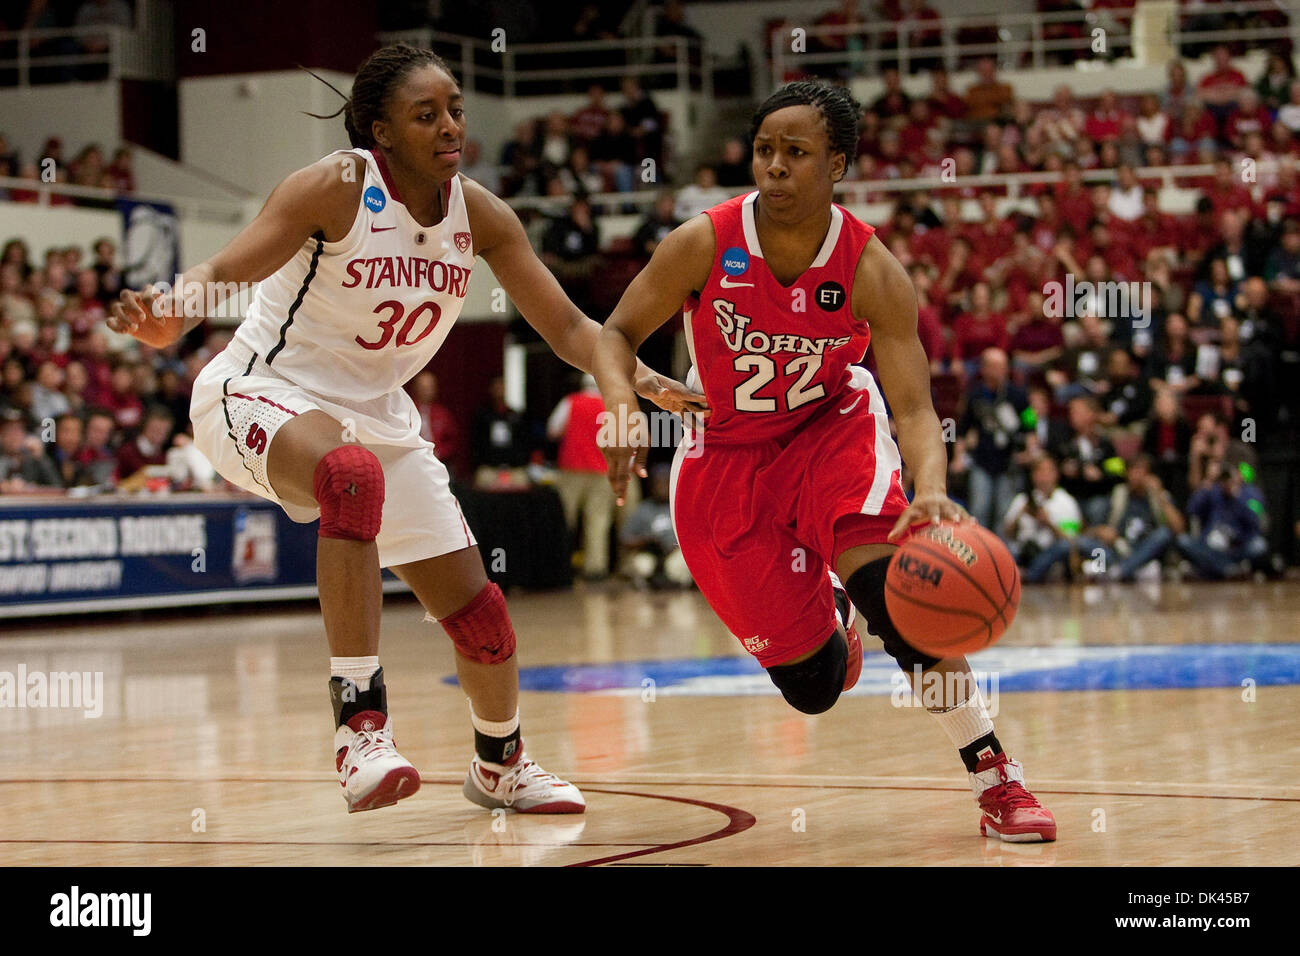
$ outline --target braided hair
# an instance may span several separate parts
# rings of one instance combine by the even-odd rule
[[[345,102],[336,112],[327,116],[311,113],[306,114],[321,119],[331,119],[343,113],[346,131],[352,148],[374,148],[375,144],[371,131],[375,121],[383,120],[387,102],[393,91],[405,77],[421,66],[433,65],[454,79],[452,72],[444,60],[434,52],[407,44],[400,43],[382,47],[369,56],[358,69],[352,87],[350,96],[346,96],[329,82],[312,71],[304,69],[343,97]]]
[[[749,137],[751,144],[757,135],[764,119],[775,111],[793,106],[812,106],[820,112],[825,122],[831,154],[844,153],[846,171],[855,162],[861,106],[845,87],[818,81],[796,81],[788,84],[775,91],[758,107],[752,117]]]

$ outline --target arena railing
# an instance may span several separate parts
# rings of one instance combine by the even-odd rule
[[[933,177],[842,182],[835,187],[834,200],[845,205],[869,205],[874,203],[895,201],[910,193],[927,192],[939,194],[969,187],[979,190],[1005,190],[1007,195],[998,197],[1013,200],[1030,198],[1026,187],[1055,184],[1063,180],[1063,174],[1056,172],[1032,172],[1016,174],[967,175],[952,182]],[[631,206],[640,212],[653,205],[661,190],[657,188],[631,192],[593,193],[587,197],[594,213],[615,214]],[[1138,180],[1145,182],[1159,180],[1161,189],[1173,188],[1177,179],[1210,176],[1216,171],[1213,163],[1181,166],[1143,167],[1135,170]],[[551,214],[564,211],[572,202],[572,196],[530,196],[507,198],[512,208]],[[1085,183],[1093,184],[1116,181],[1116,169],[1082,170],[1081,177]],[[753,190],[751,186],[733,191],[735,196]]]
[[[0,190],[5,190],[39,194],[36,203],[20,203],[26,205],[51,206],[50,200],[53,195],[65,195],[69,197],[113,202],[120,198],[139,202],[158,203],[172,206],[180,216],[241,226],[246,217],[245,204],[233,199],[213,198],[209,199],[181,194],[122,192],[106,188],[83,186],[64,183],[48,183],[15,177],[0,177]],[[5,199],[0,202],[16,202],[11,199]],[[82,206],[73,208],[95,208]]]
[[[170,26],[154,24],[145,32],[114,26],[95,26],[15,31],[0,31],[0,85],[26,87],[86,81],[79,71],[85,67],[104,67],[104,75],[96,78],[110,80],[129,79],[174,80],[174,56]],[[81,45],[82,39],[104,38],[109,46],[102,52],[85,52]],[[32,83],[32,73],[37,71],[39,83]]]
[[[1006,13],[948,17],[927,21],[886,21],[861,25],[812,25],[789,21],[770,35],[770,82],[775,89],[796,73],[823,72],[849,74],[878,74],[884,64],[897,65],[902,73],[909,73],[914,62],[940,62],[951,72],[975,59],[991,55],[1005,68],[1042,68],[1054,65],[1047,60],[1050,54],[1075,53],[1088,58],[1108,58],[1124,53],[1133,54],[1134,39],[1130,29],[1135,10],[1101,10],[1045,13]],[[1221,7],[1173,8],[1166,34],[1178,57],[1223,42],[1255,44],[1275,40],[1300,40],[1300,0],[1236,0]],[[1222,27],[1224,17],[1248,18],[1254,15],[1287,19],[1286,25]],[[995,42],[960,42],[961,33],[967,30],[997,31]],[[912,44],[909,33],[939,33],[938,45]],[[1105,53],[1093,53],[1095,29],[1105,30]],[[817,41],[858,45],[854,50],[824,50]],[[1052,37],[1053,28],[1077,28],[1079,36]],[[802,29],[800,52],[794,52],[794,29]]]
[[[567,85],[571,92],[584,92],[588,83],[603,82],[615,87],[627,75],[641,79],[667,78],[668,86],[712,96],[712,72],[710,55],[704,42],[682,37],[648,37],[601,41],[538,43],[516,43],[505,38],[503,48],[497,49],[492,41],[424,29],[383,32],[377,37],[381,43],[405,42],[433,50],[446,60],[465,90],[508,96],[518,96],[564,92]],[[655,50],[672,48],[671,60],[656,61]]]

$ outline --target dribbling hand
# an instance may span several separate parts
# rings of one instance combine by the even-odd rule
[[[909,528],[915,525],[928,523],[935,524],[945,521],[962,522],[972,520],[969,514],[942,492],[917,493],[907,509],[900,517],[886,539],[891,543],[895,543],[905,536]]]

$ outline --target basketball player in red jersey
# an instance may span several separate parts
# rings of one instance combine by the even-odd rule
[[[680,226],[661,243],[648,266],[629,286],[599,338],[594,371],[613,422],[631,422],[636,409],[637,346],[684,303],[685,328],[694,368],[708,400],[707,429],[697,426],[680,444],[673,470],[672,511],[681,551],[703,595],[795,709],[811,714],[826,712],[859,678],[862,649],[853,621],[853,605],[914,683],[917,672],[945,689],[941,704],[928,707],[957,747],[982,812],[980,832],[1014,842],[1055,840],[1055,820],[1024,786],[1021,766],[1004,753],[965,659],[935,659],[909,646],[890,619],[883,590],[890,557],[913,523],[969,518],[946,494],[946,454],[930,395],[928,366],[917,332],[917,304],[908,274],[865,225],[832,201],[832,188],[855,159],[859,107],[844,88],[799,81],[776,91],[754,114],[751,130],[756,191],[721,204]],[[646,429],[608,429],[620,438],[604,448],[615,493],[621,496],[633,469],[642,470]],[[871,342],[900,442],[894,443],[883,398],[872,375],[857,365]],[[900,445],[916,479],[910,505],[900,485]]]
[[[543,770],[524,755],[517,708],[516,638],[498,585],[487,582],[481,557],[430,443],[419,437],[420,418],[402,385],[427,365],[459,313],[475,257],[481,255],[526,318],[565,361],[589,371],[599,326],[579,312],[533,251],[518,219],[505,203],[456,171],[466,134],[462,92],[445,64],[431,52],[400,44],[378,50],[361,66],[343,110],[351,146],[291,175],[276,188],[255,220],[215,256],[185,273],[177,288],[203,296],[216,283],[260,282],[248,312],[229,346],[196,379],[191,406],[196,444],[228,480],[281,505],[294,521],[320,520],[316,576],[331,658],[336,764],[349,812],[388,806],[418,790],[419,774],[395,748],[378,654],[382,566],[406,582],[454,643],[459,683],[470,700],[476,750],[462,792],[481,807],[539,813],[582,813],[586,803],[576,787]],[[186,299],[170,308],[149,290],[123,292],[108,325],[155,347],[165,348],[202,321],[203,306]],[[646,388],[665,409],[678,412],[693,399],[682,386],[643,369]]]

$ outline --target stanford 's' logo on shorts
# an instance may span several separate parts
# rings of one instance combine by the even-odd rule
[[[471,242],[471,234],[468,232],[458,232],[454,234],[454,242],[458,250],[463,253],[467,251]]]

